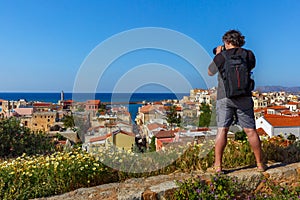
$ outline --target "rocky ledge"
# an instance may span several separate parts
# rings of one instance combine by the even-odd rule
[[[149,200],[168,199],[177,188],[176,181],[183,180],[193,177],[198,176],[205,178],[209,178],[211,174],[206,172],[206,173],[196,171],[191,173],[174,173],[167,175],[162,175],[145,178],[135,178],[127,180],[123,182],[106,184],[89,188],[82,188],[60,195],[44,198],[34,199],[37,200],[100,200],[104,199],[111,200]],[[281,163],[272,163],[267,171],[262,173],[256,172],[255,168],[242,168],[225,171],[227,175],[237,177],[239,181],[241,181],[247,189],[251,190],[258,189],[261,184],[261,180],[265,177],[269,179],[279,181],[277,182],[291,185],[300,181],[300,163],[295,163],[286,165]]]

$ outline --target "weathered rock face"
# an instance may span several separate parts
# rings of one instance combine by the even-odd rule
[[[45,198],[35,199],[38,200],[100,200],[104,199],[109,200],[159,200],[170,199],[173,193],[178,187],[175,182],[177,180],[183,180],[197,176],[201,176],[209,178],[210,174],[201,172],[194,172],[192,173],[175,173],[168,175],[162,175],[145,178],[133,178],[120,183],[111,183],[89,188],[83,188],[61,195]],[[228,171],[228,175],[237,177],[238,181],[250,190],[254,190],[260,187],[261,182],[264,177],[278,181],[279,184],[284,183],[289,185],[300,181],[300,163],[285,165],[278,163],[276,163],[271,165],[267,171],[263,173],[256,172],[255,168],[246,168],[230,170]]]

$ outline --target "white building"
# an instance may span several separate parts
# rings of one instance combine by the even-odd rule
[[[294,134],[296,137],[300,138],[300,117],[294,117],[278,115],[266,115],[262,117],[261,117],[256,120],[256,127],[257,129],[262,128],[270,137],[280,135],[282,135],[286,137],[290,134]]]

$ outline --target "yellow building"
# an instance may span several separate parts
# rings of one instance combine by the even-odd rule
[[[26,127],[27,127],[33,131],[41,131],[48,132],[50,131],[50,127],[54,126],[56,117],[57,116],[56,112],[35,112],[31,115],[33,116],[25,116],[21,118],[21,123]]]
[[[131,150],[135,143],[135,135],[134,133],[126,132],[122,130],[119,131],[115,133],[109,134],[111,136],[107,137],[106,142],[107,144],[114,145],[114,146],[124,150]]]

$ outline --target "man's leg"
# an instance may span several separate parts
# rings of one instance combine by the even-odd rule
[[[254,153],[256,160],[257,163],[261,163],[263,162],[261,146],[261,142],[259,137],[255,129],[249,128],[244,128],[244,130],[248,137],[248,140]]]
[[[218,131],[215,142],[215,167],[221,167],[222,165],[222,159],[223,153],[227,143],[227,136],[228,128],[218,128]]]

